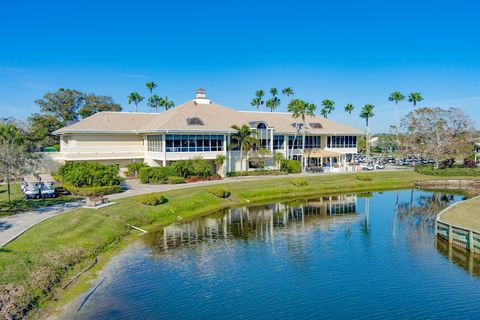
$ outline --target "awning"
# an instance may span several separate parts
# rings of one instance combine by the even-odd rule
[[[320,158],[339,157],[344,156],[345,154],[338,152],[322,149],[310,149],[312,150],[307,150],[304,152],[304,156],[308,158]]]

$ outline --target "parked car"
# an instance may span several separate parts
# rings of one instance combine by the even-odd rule
[[[376,168],[372,165],[374,164],[365,164],[361,166],[361,169],[364,171],[371,171],[375,169]]]
[[[379,169],[381,170],[385,168],[385,165],[384,165],[380,163],[375,163],[374,166],[374,168],[378,170]]]

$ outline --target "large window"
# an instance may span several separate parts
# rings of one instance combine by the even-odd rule
[[[155,152],[161,152],[162,150],[162,136],[160,135],[148,135],[147,138],[147,143],[148,151]]]
[[[329,136],[327,139],[327,147],[332,148],[356,148],[357,146],[357,137],[355,136]]]
[[[297,135],[296,140],[294,136],[289,136],[288,147],[290,149],[292,149],[293,144],[294,145],[293,149],[301,149],[302,147],[302,136],[298,136]]]
[[[308,149],[321,148],[321,137],[319,136],[306,136],[305,139],[305,148]],[[295,145],[294,149],[301,149],[302,147],[302,136],[300,135],[296,137]],[[294,142],[294,136],[289,136],[289,149],[291,149]]]
[[[273,140],[273,149],[276,150],[283,149],[284,145],[284,136],[282,135],[274,135]]]
[[[305,139],[305,148],[308,149],[321,148],[321,142],[320,136],[306,136]]]
[[[223,143],[223,135],[166,135],[166,152],[189,152],[222,151],[224,150]]]

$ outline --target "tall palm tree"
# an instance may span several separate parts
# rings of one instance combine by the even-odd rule
[[[293,96],[294,94],[294,92],[292,88],[291,87],[287,87],[282,90],[282,94],[288,97]]]
[[[397,144],[399,140],[398,126],[399,128],[398,117],[398,104],[399,102],[404,100],[406,98],[405,97],[401,92],[397,91],[391,93],[388,99],[390,101],[394,101],[395,103],[395,124],[396,130]]]
[[[150,91],[150,96],[149,103],[151,99],[153,94],[153,89],[154,89],[158,86],[152,81],[148,82],[146,84],[147,89]],[[151,112],[152,106],[153,105],[149,104],[150,108],[150,112]]]
[[[305,124],[306,116],[314,117],[315,115],[316,106],[312,103],[308,103],[302,100],[298,99],[293,99],[288,105],[288,111],[292,113],[293,118],[298,119],[296,118],[301,118],[302,120],[302,158],[301,156],[302,162],[301,161],[302,172],[306,171],[305,170],[305,158],[304,154],[305,140],[306,131],[305,130]],[[294,143],[295,145],[295,140]]]
[[[366,123],[366,155],[367,159],[369,158],[370,154],[370,129],[369,125],[370,125],[369,121],[374,115],[373,111],[374,107],[375,106],[371,104],[367,104],[361,109],[360,116],[360,117],[365,119]]]
[[[271,92],[272,97],[276,97],[278,93],[278,90],[274,87],[270,89],[270,94]]]
[[[329,99],[324,99],[322,102],[322,106],[327,110],[328,114],[329,114],[335,110],[334,103],[335,105],[335,102]]]
[[[248,152],[254,145],[258,143],[256,130],[250,129],[250,127],[244,124],[240,127],[236,125],[232,125],[231,128],[236,131],[230,135],[233,142],[229,145],[229,149],[233,149],[238,147],[240,150],[240,168],[243,172],[243,153],[246,152],[247,160],[248,162]]]
[[[423,100],[424,100],[420,92],[412,92],[408,97],[408,101],[412,103],[415,109],[417,103]]]
[[[347,112],[349,115],[349,121],[351,124],[351,115],[354,109],[354,105],[350,103],[346,104],[344,108],[345,112]]]
[[[329,111],[328,113],[328,108],[327,110],[324,106],[320,111],[320,113],[326,120],[328,116]]]
[[[143,97],[139,94],[137,92],[133,92],[127,97],[128,99],[128,104],[134,103],[135,107],[135,112],[138,112],[138,105],[142,100],[143,102],[144,97]]]
[[[264,92],[263,90],[257,90],[255,93],[255,98],[252,99],[250,103],[252,107],[253,106],[256,107],[257,110],[259,110],[264,103],[263,97],[265,93]]]

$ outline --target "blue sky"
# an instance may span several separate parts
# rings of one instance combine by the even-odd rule
[[[291,86],[298,97],[319,105],[324,98],[334,99],[337,108],[331,118],[338,121],[349,122],[342,106],[349,102],[357,106],[352,125],[363,128],[363,122],[357,115],[362,105],[372,102],[376,107],[372,127],[375,132],[388,130],[393,118],[393,105],[387,101],[388,94],[396,89],[406,94],[419,90],[424,96],[423,106],[458,107],[475,119],[480,117],[480,23],[478,19],[480,1],[369,1],[302,1],[180,1],[26,1],[4,0],[0,5],[0,118],[11,116],[24,119],[37,110],[34,101],[45,93],[60,88],[70,88],[111,96],[127,110],[132,110],[125,97],[133,90],[148,95],[144,82],[152,80],[158,83],[157,94],[167,96],[178,104],[191,99],[196,88],[206,87],[208,96],[217,102],[240,110],[251,109],[249,103],[256,89]],[[404,114],[412,108],[406,102],[399,106]],[[286,108],[285,102],[279,111]]]

